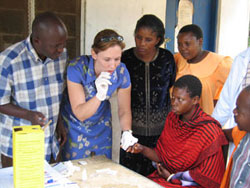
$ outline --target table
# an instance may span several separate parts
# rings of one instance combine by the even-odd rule
[[[104,156],[95,156],[79,160],[72,160],[73,165],[80,167],[82,169],[79,171],[75,171],[73,176],[69,177],[70,180],[77,183],[81,188],[162,188],[162,186],[143,176],[129,169],[124,167],[121,165],[116,163],[109,159]],[[87,174],[87,178],[84,182],[82,179],[82,171],[86,169]],[[97,173],[98,170],[110,170],[111,174],[107,173]],[[85,161],[88,163],[85,165],[80,165],[78,161]]]

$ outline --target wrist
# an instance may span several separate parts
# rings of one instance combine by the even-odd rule
[[[133,132],[131,129],[129,130],[124,130],[121,132],[128,132],[132,134]]]

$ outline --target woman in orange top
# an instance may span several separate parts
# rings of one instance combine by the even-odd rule
[[[195,76],[199,78],[202,83],[202,93],[201,98],[200,105],[205,112],[211,115],[213,111],[215,104],[219,97],[220,92],[227,77],[231,68],[232,60],[229,56],[222,56],[212,52],[208,51],[202,49],[203,39],[203,34],[201,29],[199,26],[192,24],[185,26],[181,28],[177,36],[179,53],[174,55],[177,68],[177,74],[176,79],[184,75],[190,74]]]

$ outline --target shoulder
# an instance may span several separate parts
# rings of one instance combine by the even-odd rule
[[[159,48],[159,53],[164,55],[167,56],[173,57],[173,54],[168,50],[163,48]]]
[[[122,56],[121,61],[125,63],[126,64],[130,62],[132,58],[133,60],[135,58],[133,50],[135,48],[133,47],[129,49],[124,51],[122,54]]]
[[[120,63],[120,65],[116,68],[116,72],[117,72],[119,77],[129,77],[129,81],[130,81],[130,77],[129,72],[125,64],[124,63]]]
[[[225,62],[228,63],[232,63],[233,59],[229,56],[226,56],[218,54],[213,52],[209,52],[208,55],[209,58],[215,61],[217,61],[221,63]]]
[[[250,61],[250,47],[248,48],[244,51],[238,54],[235,58],[233,64],[233,66],[237,66],[238,67],[240,65],[244,66],[245,68]]]
[[[7,48],[2,52],[0,54],[2,60],[5,59],[13,60],[20,56],[23,52],[23,51],[27,51],[26,45],[25,44],[25,40],[23,41],[21,41],[12,45]]]
[[[67,69],[68,72],[72,72],[70,71],[77,72],[75,71],[80,72],[84,74],[88,74],[87,73],[91,75],[91,73],[92,75],[94,70],[93,67],[93,58],[90,56],[82,55],[84,56],[80,56],[69,62]]]
[[[90,64],[92,60],[92,57],[90,56],[86,56],[85,55],[77,57],[69,62],[68,67],[82,67],[80,68],[85,67],[89,67]]]

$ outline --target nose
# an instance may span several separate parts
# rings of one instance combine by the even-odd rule
[[[176,103],[176,99],[175,98],[171,98],[171,104],[173,107]]]
[[[115,69],[116,67],[116,61],[114,59],[112,62],[111,60],[110,67],[111,69]]]

